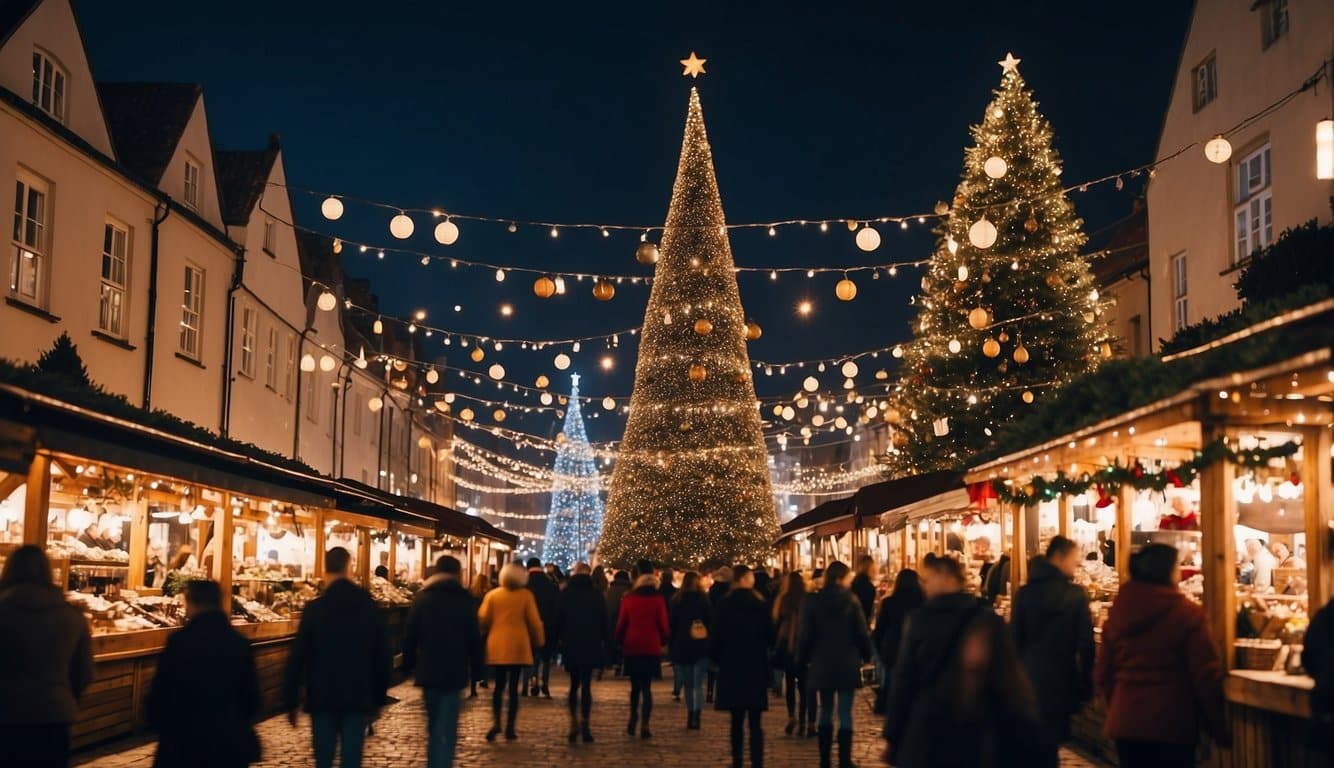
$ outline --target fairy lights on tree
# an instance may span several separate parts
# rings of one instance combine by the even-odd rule
[[[543,559],[567,570],[576,562],[589,560],[603,523],[604,507],[599,488],[595,453],[587,437],[580,407],[578,383],[578,373],[571,375],[571,389],[562,432],[564,440],[560,441],[555,461],[550,505],[543,547]]]
[[[767,554],[778,531],[767,460],[746,344],[747,330],[698,93],[692,87],[679,166],[643,325],[633,393],[624,439],[618,451],[599,552],[604,561],[623,566],[643,557],[675,566],[697,566],[702,562],[752,561]]]
[[[922,283],[913,341],[905,347],[897,407],[889,409],[885,418],[896,427],[885,469],[894,477],[956,466],[986,445],[1000,425],[1023,417],[1028,404],[1095,366],[1112,353],[1111,340],[1091,271],[1079,251],[1086,241],[1081,222],[1061,185],[1061,160],[1051,145],[1052,132],[1018,72],[1018,60],[1007,53],[1001,83],[980,124],[971,130],[976,144],[966,150],[963,176],[939,233],[940,241]]]

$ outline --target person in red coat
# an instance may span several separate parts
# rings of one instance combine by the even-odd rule
[[[1130,559],[1131,581],[1121,587],[1104,626],[1102,648],[1096,659],[1095,684],[1108,709],[1103,734],[1116,743],[1121,768],[1193,766],[1196,740],[1202,725],[1218,746],[1227,747],[1232,741],[1223,715],[1222,668],[1203,610],[1178,590],[1179,570],[1177,549],[1163,544],[1148,544]]]
[[[630,713],[627,733],[633,737],[638,726],[641,737],[645,739],[652,737],[649,724],[652,708],[651,680],[659,674],[663,647],[668,643],[670,637],[667,605],[658,588],[658,582],[651,568],[641,566],[635,570],[640,573],[634,587],[622,600],[617,621],[615,636],[623,651],[626,671],[631,680]],[[642,723],[640,708],[642,700]]]

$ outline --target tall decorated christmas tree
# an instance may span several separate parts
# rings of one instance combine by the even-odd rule
[[[603,519],[604,510],[595,455],[587,436],[580,408],[578,374],[572,374],[570,394],[562,431],[564,438],[560,443],[555,460],[550,510],[548,515],[543,550],[544,561],[556,564],[567,570],[576,562],[588,560],[596,546]]]
[[[642,557],[675,566],[756,560],[769,551],[778,529],[763,437],[746,346],[747,332],[698,92],[692,89],[679,165],[643,326],[629,415],[612,480],[599,553],[607,563],[624,566]]]
[[[990,443],[992,436],[1008,422],[1021,419],[1031,404],[1111,356],[1111,340],[1090,269],[1080,250],[1086,239],[1079,219],[1061,184],[1061,160],[1052,147],[1052,132],[1018,71],[1019,60],[1007,53],[1000,85],[980,124],[971,129],[975,144],[965,151],[964,171],[919,294],[913,339],[905,348],[898,401],[887,417],[897,425],[885,463],[891,477],[957,466]]]

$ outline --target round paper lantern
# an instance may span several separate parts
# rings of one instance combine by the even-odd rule
[[[853,281],[845,277],[836,284],[836,297],[842,301],[850,301],[854,299],[857,293],[857,286]]]
[[[415,227],[411,218],[404,213],[399,213],[392,218],[389,226],[391,235],[398,239],[407,239],[413,234]]]
[[[610,281],[604,280],[597,280],[594,285],[592,291],[594,298],[600,301],[609,301],[614,297],[615,293],[614,285]]]
[[[808,392],[814,392],[819,389],[819,382],[817,378],[813,376],[808,376],[803,382],[803,389]]]
[[[647,265],[655,265],[659,259],[660,255],[657,244],[645,241],[640,243],[636,248],[635,257],[640,264]]]
[[[504,378],[505,370],[501,364],[496,363],[489,367],[488,375],[494,380],[499,380]]]
[[[704,365],[698,363],[694,363],[689,368],[688,375],[690,380],[697,383],[704,381],[707,375],[707,371]]]
[[[1021,344],[1016,347],[1016,348],[1013,354],[1013,358],[1016,363],[1023,364],[1027,362],[1030,358],[1028,350]]]
[[[1004,176],[1008,169],[1007,163],[1003,159],[998,156],[992,156],[985,161],[984,166],[984,171],[987,176],[992,179],[998,179]]]
[[[434,401],[434,405],[437,410],[442,413],[448,413],[451,407],[442,399]]]
[[[450,220],[446,219],[435,227],[434,232],[434,236],[437,242],[443,245],[451,245],[456,242],[459,236],[459,229],[457,225]]]
[[[996,242],[998,233],[996,227],[988,220],[984,216],[972,225],[969,230],[969,239],[971,244],[976,247],[982,249],[990,248]]]
[[[545,375],[539,375],[536,380],[535,384],[537,388],[544,389],[549,386],[549,378]]]
[[[980,306],[970,311],[968,318],[970,326],[976,330],[980,330],[986,327],[990,319],[988,311]]]
[[[323,311],[332,311],[337,305],[337,298],[331,291],[325,290],[319,296],[317,300],[317,307]]]
[[[759,339],[762,334],[762,329],[760,325],[752,320],[746,322],[746,339],[749,341],[753,341]]]
[[[700,318],[695,321],[694,326],[694,332],[698,335],[705,336],[711,333],[713,329],[713,324],[708,319]]]
[[[835,419],[834,423],[836,428],[843,429],[847,427],[848,425],[846,418],[842,416],[840,416]]]
[[[568,369],[571,363],[570,357],[563,353],[559,353],[554,360],[554,366],[559,370],[564,370]]]
[[[983,342],[982,350],[985,356],[989,358],[995,358],[1000,354],[1001,350],[999,342],[992,338],[988,338]]]
[[[790,406],[783,406],[780,415],[784,420],[792,420],[795,416],[795,410]]]
[[[337,197],[329,196],[321,203],[321,212],[327,220],[337,220],[344,214],[344,206],[341,200]]]
[[[608,411],[613,411],[616,407],[616,403],[615,399],[610,396],[608,396],[603,399],[602,404],[604,409]]]
[[[556,285],[554,280],[549,276],[543,275],[535,280],[533,286],[533,291],[536,296],[543,299],[547,299],[556,294]]]
[[[484,353],[481,347],[479,346],[474,348],[470,354],[471,359],[475,362],[481,362],[484,358]]]
[[[868,252],[876,250],[881,245],[881,237],[876,229],[870,226],[866,226],[857,231],[855,238],[856,245],[862,250]]]
[[[859,371],[859,367],[855,361],[850,360],[843,363],[841,370],[842,374],[847,378],[851,379],[858,375]]]
[[[471,408],[465,408],[460,411],[459,416],[460,419],[465,422],[470,422],[474,419],[475,415]]]
[[[1230,158],[1232,154],[1232,147],[1229,141],[1221,135],[1218,135],[1205,144],[1204,151],[1207,159],[1216,164],[1222,164],[1227,162]]]
[[[367,404],[370,411],[374,413],[380,411],[383,406],[383,400],[377,396],[373,396],[368,400]]]
[[[811,420],[811,424],[816,427],[820,427],[824,425],[825,419],[823,415],[816,413],[818,414],[813,415]]]
[[[503,422],[507,416],[506,412],[502,409],[496,409],[493,413],[493,419],[498,423]]]
[[[1021,396],[1025,403],[1030,404],[1034,401],[1035,397],[1033,392],[1029,390],[1025,390]]]
[[[951,353],[956,354],[961,351],[961,342],[957,339],[950,339],[948,343],[948,348]]]
[[[545,406],[549,406],[553,403],[554,399],[550,392],[543,392],[540,398],[541,404]]]
[[[439,380],[439,374],[437,370],[433,368],[427,370],[425,377],[426,381],[430,384],[436,384]]]

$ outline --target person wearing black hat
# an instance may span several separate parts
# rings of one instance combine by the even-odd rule
[[[560,591],[556,583],[546,572],[540,559],[534,557],[527,561],[529,576],[527,587],[534,595],[543,626],[548,627],[552,626],[556,618],[558,598]],[[549,685],[551,666],[555,648],[547,637],[548,643],[542,647],[534,649],[534,665],[529,671],[528,685],[522,689],[524,695],[536,696],[540,693],[546,698],[550,699]]]

